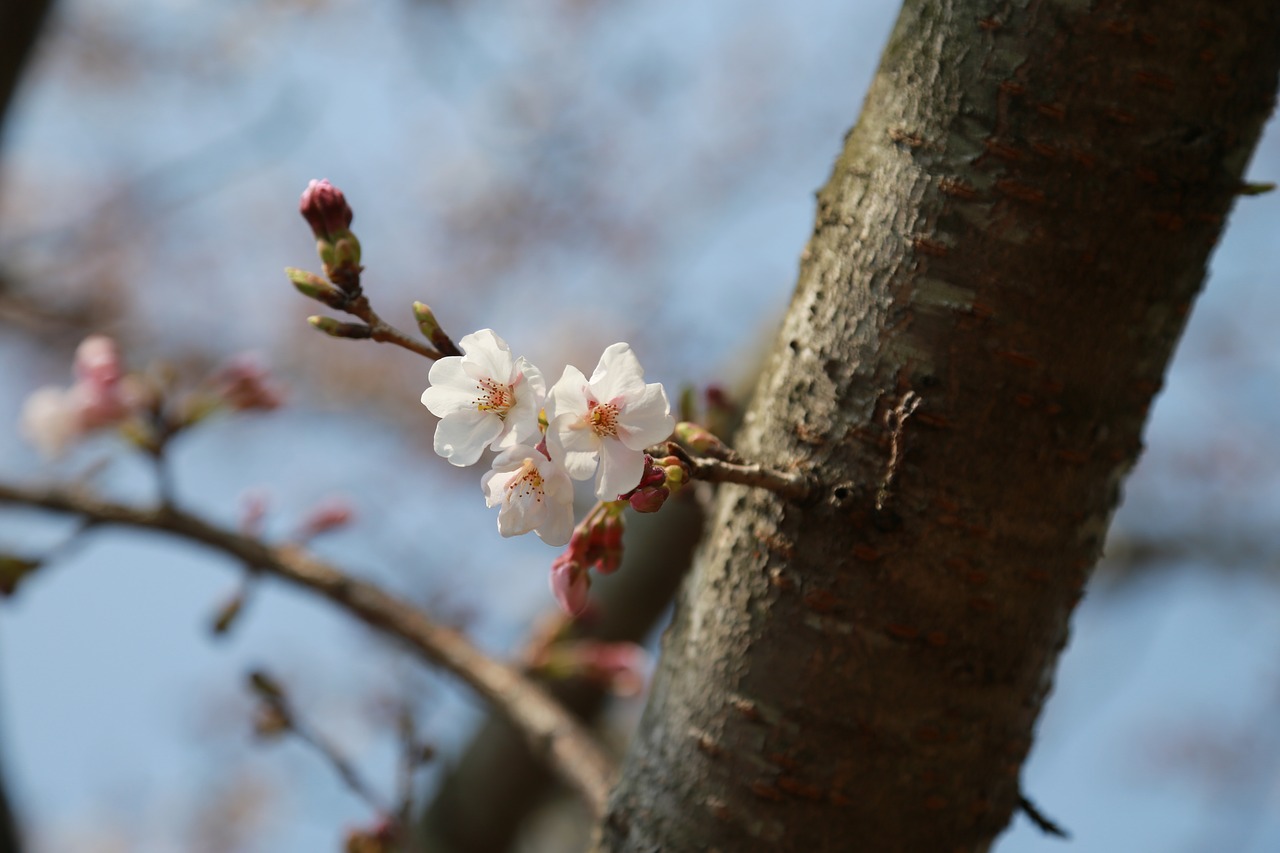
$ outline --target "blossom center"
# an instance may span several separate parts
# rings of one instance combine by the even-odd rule
[[[619,407],[613,403],[600,403],[596,401],[588,401],[588,412],[586,421],[598,437],[616,437],[618,429],[618,423]]]
[[[504,420],[511,408],[515,405],[516,399],[513,385],[501,383],[491,377],[478,380],[477,384],[479,395],[473,403],[480,412],[491,412]]]
[[[540,503],[545,493],[544,480],[533,460],[526,458],[522,463],[521,467],[511,478],[505,486],[506,502],[527,500],[531,498]]]

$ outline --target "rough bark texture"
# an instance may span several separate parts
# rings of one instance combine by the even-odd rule
[[[738,446],[753,459],[810,470],[826,485],[819,499],[801,507],[756,490],[724,485],[701,555],[680,597],[646,713],[599,834],[598,849],[614,851],[979,851],[988,849],[1017,806],[1019,772],[1075,606],[1100,549],[1122,478],[1139,455],[1141,429],[1274,96],[1280,52],[1280,5],[1273,0],[908,0],[861,115],[819,199],[815,232],[801,262],[800,283]]]

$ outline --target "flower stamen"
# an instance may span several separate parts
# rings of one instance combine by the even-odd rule
[[[615,403],[600,403],[596,401],[588,400],[588,407],[587,422],[596,435],[602,437],[617,437],[619,408]]]
[[[504,420],[515,403],[514,385],[501,383],[494,379],[486,377],[477,381],[477,389],[480,394],[474,402],[475,407],[482,412],[493,412],[499,419]]]
[[[508,503],[517,500],[532,498],[540,504],[545,494],[544,480],[540,472],[532,459],[526,458],[522,463],[520,470],[509,480],[505,487],[506,495],[504,500]]]

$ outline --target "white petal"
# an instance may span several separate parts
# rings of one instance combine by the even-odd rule
[[[547,418],[551,421],[564,414],[573,413],[582,418],[587,412],[587,396],[588,382],[579,369],[569,364],[564,370],[561,377],[549,391],[545,402]]]
[[[476,378],[491,378],[503,383],[510,383],[514,377],[515,362],[508,344],[490,329],[483,329],[463,337],[459,342],[459,346],[465,353],[465,368],[470,368],[468,372]]]
[[[423,393],[421,399],[423,404],[439,418],[469,408],[474,409],[478,391],[475,381],[467,375],[462,366],[462,357],[453,356],[440,359],[433,365],[428,376],[430,386]]]
[[[645,386],[642,393],[627,400],[625,410],[620,416],[617,435],[624,445],[634,450],[641,450],[670,436],[675,422],[670,413],[670,405],[661,383],[651,383]]]
[[[572,478],[580,480],[588,479],[595,473],[601,441],[590,429],[573,426],[581,422],[578,416],[568,412],[550,423],[547,432],[548,449],[552,458],[560,463]]]
[[[522,375],[514,387],[515,403],[507,413],[506,419],[507,431],[498,446],[510,446],[516,444],[535,444],[542,439],[538,418],[545,401],[545,381],[536,367],[522,358],[517,363],[517,369]]]
[[[522,356],[517,359],[515,364],[517,372],[523,375],[528,382],[528,386],[533,392],[532,399],[536,400],[540,408],[546,395],[546,381],[542,371]]]
[[[441,420],[435,433],[434,446],[436,452],[455,466],[465,466],[473,464],[479,459],[486,446],[500,435],[504,425],[500,419],[491,413],[471,409],[450,414]]]
[[[602,443],[600,462],[599,478],[597,482],[596,495],[600,500],[616,500],[619,495],[629,491],[638,485],[644,473],[644,456],[643,452],[627,448],[618,441],[607,440]]]
[[[592,391],[600,401],[609,402],[618,397],[628,396],[644,386],[644,372],[628,343],[615,343],[605,349],[593,374],[590,383]]]
[[[574,519],[572,503],[553,505],[550,510],[548,519],[535,528],[535,532],[543,542],[549,545],[558,547],[566,545],[570,541],[574,525]]]

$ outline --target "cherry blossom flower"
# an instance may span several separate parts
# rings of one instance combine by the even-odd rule
[[[494,459],[491,470],[482,477],[481,484],[489,507],[499,506],[498,529],[502,536],[509,537],[533,531],[547,544],[558,546],[568,543],[574,526],[572,482],[563,467],[536,449],[527,445],[517,445],[503,451]]]
[[[131,415],[136,403],[124,379],[115,342],[107,336],[93,335],[81,342],[76,351],[73,369],[76,380],[69,388],[49,386],[37,390],[26,400],[20,418],[20,428],[23,435],[45,455],[54,457],[91,431],[117,424]]]
[[[441,418],[434,439],[435,451],[455,466],[467,466],[477,462],[486,446],[501,450],[517,445],[538,443],[540,433],[538,419],[546,389],[542,373],[526,359],[513,357],[508,344],[490,329],[482,329],[461,339],[458,343],[465,355],[440,358],[429,371],[430,386],[422,394],[422,403],[435,415]]]
[[[548,446],[553,457],[563,460],[564,467],[574,479],[587,479],[597,472],[596,495],[600,500],[612,500],[636,487],[644,474],[644,448],[668,437],[675,426],[666,392],[660,383],[644,383],[642,366],[627,343],[617,343],[607,347],[589,381],[575,366],[566,367],[562,376],[549,392],[546,404]]]

